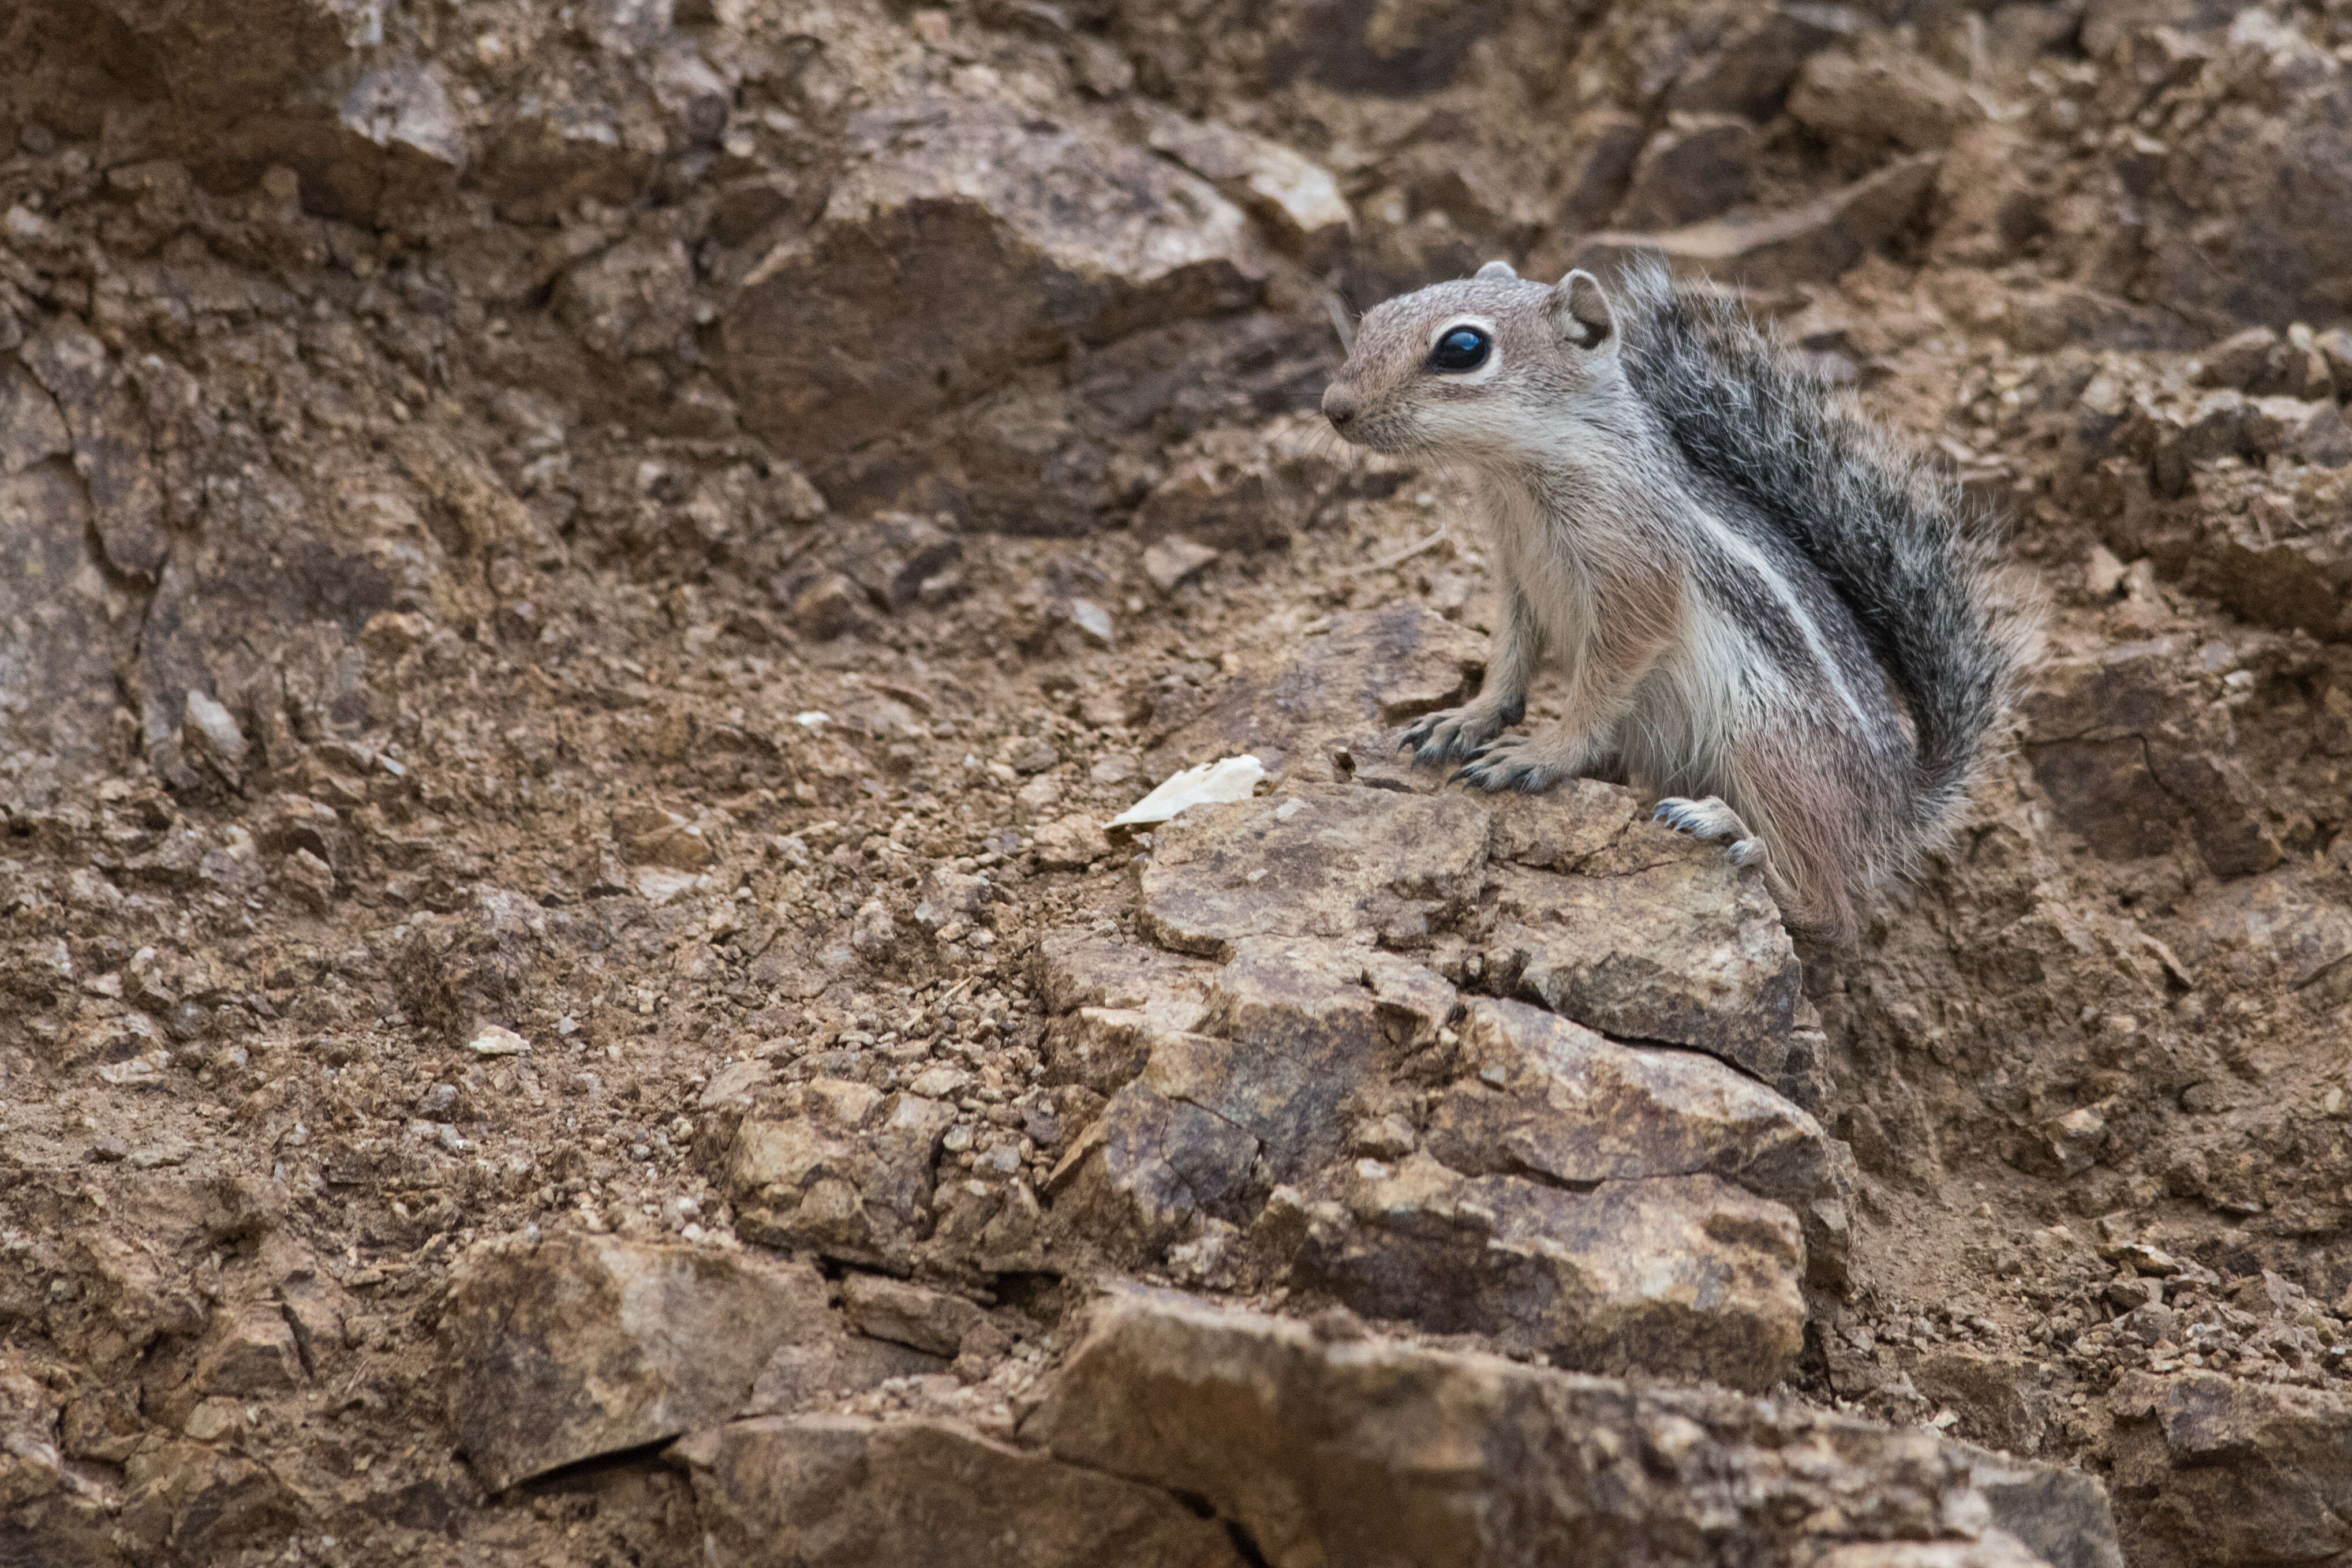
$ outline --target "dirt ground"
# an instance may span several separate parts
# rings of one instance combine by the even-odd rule
[[[1220,703],[1280,678],[1336,620],[1403,605],[1480,634],[1493,604],[1478,524],[1456,476],[1350,453],[1314,416],[1342,314],[1499,254],[1535,272],[1654,247],[1739,282],[1794,345],[2013,519],[2019,579],[2051,604],[2044,661],[1959,844],[1875,910],[1853,952],[1804,955],[1827,1049],[1820,1120],[1857,1162],[1850,1282],[1817,1298],[1784,1398],[2084,1468],[2106,1482],[2132,1563],[2330,1562],[2352,1552],[2352,1103],[2351,305],[2339,262],[2352,238],[2352,9],[2105,0],[2051,5],[1167,4],[320,5],[303,0],[23,0],[0,11],[0,1494],[33,1562],[687,1563],[705,1552],[688,1481],[642,1451],[498,1491],[451,1440],[444,1317],[454,1265],[483,1242],[575,1233],[817,1257],[834,1287],[863,1268],[956,1289],[1013,1327],[954,1358],[958,1388],[878,1378],[845,1410],[935,1406],[1009,1433],[1025,1371],[1061,1354],[1086,1279],[982,1267],[950,1222],[961,1187],[1032,1205],[1104,1097],[1055,1065],[1038,943],[1048,931],[1134,934],[1142,851],[1099,828],[1172,770],[1242,749]],[[907,1248],[875,1259],[773,1244],[725,1165],[727,1074],[902,1090],[954,1069]],[[1139,1271],[1216,1294],[1179,1256]]]

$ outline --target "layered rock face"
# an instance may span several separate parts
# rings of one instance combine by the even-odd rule
[[[1125,941],[1069,932],[1042,939],[1047,994],[1073,1005],[1050,1026],[1048,1068],[1109,1100],[1046,1181],[1057,1212],[1076,1215],[1071,1241],[1133,1264],[1167,1259],[1223,1283],[1245,1275],[1318,1291],[1368,1313],[1464,1333],[1593,1371],[1664,1366],[1757,1390],[1785,1375],[1802,1341],[1801,1279],[1845,1279],[1847,1158],[1809,1113],[1741,1069],[1811,1054],[1795,1019],[1796,963],[1768,898],[1715,854],[1641,822],[1622,790],[1583,785],[1563,799],[1502,802],[1347,784],[1301,786],[1245,803],[1194,808],[1157,833],[1141,882],[1138,925],[1159,947],[1206,956],[1180,966]],[[1654,970],[1686,943],[1707,955],[1662,983]],[[1719,1055],[1619,1043],[1589,1026]]]
[[[47,1563],[1283,1563],[2282,1564],[2344,1554],[2352,1154],[2342,1042],[2352,1030],[2352,304],[2342,277],[2352,23],[2334,6],[1610,4],[828,4],[24,0],[0,14],[0,1560]],[[1497,601],[1462,476],[1339,447],[1314,410],[1356,313],[1499,255],[1536,277],[1647,255],[1721,283],[2013,525],[2018,587],[2052,603],[2047,653],[1958,841],[1878,904],[1854,951],[1799,952],[1762,885],[1601,779],[1535,799],[1471,797],[1395,752],[1401,725],[1475,695]],[[1202,802],[1114,824],[1160,783],[1201,767]]]

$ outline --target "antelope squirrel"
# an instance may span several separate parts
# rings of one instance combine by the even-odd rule
[[[1538,791],[1580,773],[1618,777],[1656,796],[1657,818],[1762,866],[1790,924],[1836,945],[1852,942],[1860,896],[1947,839],[2028,655],[2032,617],[1999,592],[1996,527],[1948,481],[1848,411],[1732,303],[1703,287],[1677,284],[1654,262],[1633,266],[1612,291],[1582,269],[1545,286],[1496,261],[1470,279],[1436,285],[1381,304],[1366,316],[1321,407],[1344,440],[1383,452],[1421,454],[1475,475],[1507,597],[1480,695],[1465,706],[1422,718],[1402,738],[1423,763],[1462,762],[1456,777],[1483,789]],[[1565,716],[1544,733],[1516,737],[1533,674],[1549,654],[1568,677]]]

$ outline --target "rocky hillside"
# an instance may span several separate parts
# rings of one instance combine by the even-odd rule
[[[2203,0],[1752,5],[1723,0],[962,0],[940,10],[868,0],[0,0],[0,1561],[65,1564],[1368,1564],[2261,1565],[2352,1558],[2352,5],[2235,10]],[[1394,754],[1397,727],[1475,689],[1492,608],[1482,541],[1455,476],[1339,448],[1313,413],[1351,313],[1499,255],[1538,275],[1648,252],[1739,287],[1802,354],[2013,520],[2019,586],[2052,604],[2045,659],[1963,839],[1838,954],[1792,946],[1761,883],[1591,780],[1537,800],[1465,797]],[[1105,830],[1171,773],[1246,753],[1206,804]]]

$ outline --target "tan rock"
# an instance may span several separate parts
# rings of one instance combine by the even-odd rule
[[[331,903],[335,887],[335,877],[331,866],[307,849],[296,849],[279,863],[275,880],[304,906],[315,912],[324,912]]]
[[[1157,1042],[1139,1082],[1169,1099],[1202,1107],[1257,1139],[1277,1180],[1337,1153],[1340,1102],[1368,1076],[1379,1054],[1393,1046],[1399,1054],[1432,1039],[1453,1009],[1454,989],[1435,975],[1388,954],[1309,941],[1255,938],[1240,942],[1212,991],[1204,1034],[1168,1034]]]
[[[726,1158],[725,1176],[739,1208],[738,1229],[774,1245],[806,1247],[851,1262],[903,1264],[925,1220],[940,1141],[955,1116],[954,1107],[918,1094],[886,1094],[863,1083],[830,1078],[762,1091],[739,1125]]]
[[[2254,391],[2266,377],[2273,356],[2284,346],[2280,334],[2267,326],[2258,326],[2232,335],[2199,352],[2191,380],[2200,387]]]
[[[960,922],[968,926],[982,923],[992,902],[992,888],[985,877],[958,873],[945,866],[934,865],[924,873],[912,918],[917,925],[932,934]]]
[[[1802,1343],[1804,1249],[1798,1220],[1789,1210],[1706,1175],[1605,1183],[1590,1191],[1568,1191],[1512,1176],[1465,1178],[1418,1152],[1396,1166],[1360,1160],[1344,1187],[1345,1224],[1313,1210],[1291,1265],[1292,1277],[1323,1289],[1368,1315],[1403,1319],[1440,1333],[1472,1332],[1580,1369],[1618,1374],[1641,1369],[1761,1390],[1785,1375]]]
[[[1612,220],[1621,226],[1643,231],[1672,229],[1715,216],[1747,198],[1752,164],[1760,152],[1761,137],[1754,122],[1737,115],[1676,113],[1649,140],[1633,165],[1628,188]]]
[[[899,614],[919,602],[936,602],[945,574],[951,572],[963,559],[963,542],[929,518],[891,511],[850,527],[832,556],[839,570],[863,591],[873,607]]]
[[[538,1243],[488,1243],[468,1252],[454,1271],[440,1329],[440,1354],[449,1375],[446,1406],[455,1437],[478,1476],[494,1491],[570,1463],[652,1443],[726,1419],[741,1407],[764,1364],[780,1345],[817,1337],[830,1322],[823,1281],[810,1264],[761,1262],[739,1254],[625,1240],[617,1237],[570,1235]]]
[[[1197,808],[1161,829],[1142,875],[1141,920],[1157,942],[1179,951],[1228,956],[1235,942],[1252,936],[1297,936],[1405,947],[1426,945],[1436,929],[1475,905],[1484,876],[1488,829],[1487,810],[1466,795],[1419,796],[1343,786],[1281,791],[1252,801]]]
[[[1570,124],[1562,140],[1559,187],[1564,193],[1559,214],[1560,224],[1569,234],[1575,235],[1604,224],[1626,186],[1633,162],[1646,142],[1649,128],[1643,118],[1612,108],[1597,108],[1578,115]]]
[[[829,1568],[889,1568],[918,1562],[941,1568],[1244,1568],[1220,1521],[1198,1516],[1166,1490],[993,1441],[951,1422],[811,1416],[750,1419],[697,1434],[675,1450],[690,1475],[715,1563],[745,1565],[788,1563]]]
[[[1133,526],[1137,537],[1150,544],[1180,536],[1197,547],[1238,550],[1280,549],[1324,507],[1364,478],[1335,460],[1319,437],[1322,423],[1293,415],[1279,417],[1262,426],[1203,431],[1162,457],[1168,472],[1134,510]]]
[[[1786,1099],[1718,1061],[1686,1052],[1641,1050],[1620,1045],[1568,1020],[1516,1002],[1473,1001],[1460,1028],[1463,1075],[1443,1092],[1423,1145],[1435,1158],[1466,1176],[1530,1173],[1568,1185],[1706,1173],[1801,1210],[1811,1202],[1840,1199],[1827,1138],[1817,1122]]]
[[[1711,860],[1684,853],[1688,841],[1659,835],[1640,796],[1622,787],[1582,778],[1567,780],[1540,795],[1501,794],[1489,799],[1494,816],[1493,859],[1538,870],[1605,875],[1647,869],[1667,863],[1707,864]]]
[[[1058,1215],[1075,1238],[1133,1258],[1165,1245],[1202,1218],[1246,1224],[1264,1197],[1265,1181],[1298,1177],[1338,1157],[1344,1130],[1343,1103],[1372,1075],[1376,1059],[1428,1044],[1454,1009],[1454,989],[1437,976],[1393,955],[1309,939],[1251,938],[1239,943],[1211,992],[1199,1032],[1138,1028],[1135,1041],[1149,1052],[1138,1076],[1115,1093],[1101,1117],[1066,1153],[1050,1181]]]
[[[23,365],[53,400],[70,434],[76,471],[81,476],[96,518],[97,536],[109,563],[120,572],[150,578],[159,574],[171,546],[165,525],[163,487],[151,455],[146,418],[121,369],[105,348],[70,316],[60,316],[26,343],[19,353]]]
[[[17,362],[0,360],[0,477],[12,478],[50,457],[71,456],[72,441],[56,400]]]
[[[1738,114],[1760,122],[1779,112],[1805,58],[1839,37],[1830,13],[1801,14],[1775,6],[1748,12],[1732,24],[1714,48],[1685,69],[1666,98],[1669,109],[1696,113]]]
[[[2325,468],[2342,468],[2352,463],[2352,429],[2333,399],[2307,400],[2286,396],[2265,396],[2252,399],[2246,442],[2256,454],[2279,454],[2294,460]]]
[[[1934,1406],[1968,1411],[1972,1433],[1999,1449],[2030,1454],[2040,1450],[2051,1427],[2063,1416],[2063,1397],[2058,1390],[2042,1385],[2037,1365],[2026,1357],[1960,1345],[1927,1349],[1907,1370],[1916,1389]]]
[[[1971,1482],[1985,1500],[1996,1527],[2057,1568],[2124,1568],[2125,1563],[2106,1489],[2096,1477],[2067,1466],[2038,1462],[1963,1443],[1948,1443],[1947,1450],[1955,1451],[1969,1464]]]
[[[1983,111],[1963,85],[1918,53],[1867,44],[1853,52],[1833,51],[1816,54],[1803,65],[1786,105],[1791,117],[1831,143],[1864,149],[1890,145],[1913,153],[1941,151],[1963,127],[1981,118]]]
[[[240,1546],[274,1536],[281,1541],[302,1513],[299,1500],[271,1469],[248,1458],[195,1441],[171,1440],[142,1446],[124,1462],[122,1504],[116,1524],[132,1538],[168,1545],[182,1561],[220,1560]]]
[[[1800,967],[1778,911],[1758,877],[1730,865],[1712,845],[1668,846],[1675,858],[1622,875],[1559,877],[1499,867],[1498,924],[1486,942],[1488,969],[1517,975],[1519,990],[1568,1018],[1620,1039],[1655,1041],[1704,1050],[1777,1086],[1791,1071],[1790,1040],[1801,988]]]
[[[2165,1377],[2136,1371],[2125,1373],[2106,1399],[2116,1418],[2113,1483],[2119,1491],[2147,1499],[2132,1541],[2144,1559],[2166,1568],[2320,1560],[2352,1550],[2352,1451],[2342,1439],[2352,1420],[2352,1398],[2340,1392],[2259,1384],[2202,1371]]]
[[[2191,573],[2198,587],[2220,599],[2232,612],[2259,624],[2307,631],[2328,641],[2352,640],[2352,523],[2308,518],[2307,532],[2284,538],[2265,517],[2224,510],[2208,514]]]
[[[1087,813],[1078,812],[1064,815],[1039,827],[1032,839],[1040,867],[1046,870],[1083,870],[1114,852],[1102,827]]]
[[[680,872],[698,873],[706,869],[715,861],[715,852],[698,827],[677,813],[643,803],[616,808],[612,816],[613,829],[624,852],[632,864],[662,866]]]
[[[284,1392],[301,1385],[306,1376],[293,1329],[283,1313],[272,1305],[259,1304],[233,1314],[200,1353],[195,1375],[196,1385],[208,1393],[231,1396],[260,1396]]]
[[[1145,550],[1141,563],[1145,574],[1162,593],[1169,593],[1218,559],[1223,552],[1176,533],[1153,541]]]
[[[778,1346],[761,1367],[740,1411],[745,1416],[792,1415],[836,1407],[842,1398],[871,1391],[888,1379],[941,1375],[949,1372],[950,1359],[899,1343],[858,1333],[820,1333]]]
[[[2332,882],[2304,866],[2287,866],[2257,877],[2242,879],[2205,892],[2191,909],[2184,955],[2201,968],[2210,967],[2249,983],[2274,976],[2296,991],[2352,977],[2338,975],[2352,954],[2352,913],[2334,892]]]
[[[1186,1009],[1203,1005],[1213,966],[1189,956],[1163,952],[1115,936],[1071,928],[1045,933],[1037,946],[1037,979],[1050,1011],[1060,1015],[1088,1006],[1145,1010],[1177,1029],[1195,1028],[1200,1014]]]
[[[1148,145],[1210,183],[1260,220],[1277,246],[1312,267],[1327,266],[1345,250],[1353,232],[1354,218],[1331,173],[1286,146],[1217,121],[1192,120],[1145,99],[1131,104]]]
[[[1078,1083],[1109,1095],[1140,1073],[1157,1041],[1164,1035],[1184,1032],[1197,1025],[1205,1012],[1205,1003],[1180,1001],[1161,1014],[1134,1009],[1081,1008],[1057,1020],[1048,1029],[1047,1046],[1051,1082]]]
[[[2166,75],[2204,72],[2206,113],[2168,139],[2136,138],[2107,154],[2116,172],[2144,193],[2146,296],[2211,326],[2338,320],[2346,308],[2341,266],[2346,170],[2352,169],[2352,81],[2324,48],[2279,18],[2258,12],[2228,32],[2222,58],[2210,58],[2225,37],[2166,27],[2131,26],[2117,63]]]
[[[1076,1138],[1047,1180],[1055,1220],[1074,1242],[1132,1261],[1150,1258],[1205,1218],[1244,1223],[1255,1207],[1251,1176],[1262,1146],[1257,1136],[1213,1112],[1137,1081],[1118,1091],[1100,1117]],[[1205,1075],[1204,1062],[1230,1056],[1231,1046],[1204,1037],[1171,1036],[1172,1040],[1193,1042],[1192,1067]]]
[[[470,156],[463,124],[456,112],[441,74],[430,66],[402,62],[371,70],[354,84],[337,108],[341,128],[391,155],[369,170],[398,196],[411,199],[444,189]],[[349,160],[344,168],[357,173]],[[355,190],[339,193],[356,197]]]
[[[850,1326],[861,1333],[945,1357],[953,1357],[966,1336],[986,1322],[986,1312],[964,1297],[880,1275],[852,1273],[844,1278],[841,1288],[842,1314]]]
[[[1057,1458],[1197,1497],[1245,1534],[1269,1564],[1387,1563],[1418,1568],[1567,1563],[1685,1563],[1707,1555],[1692,1543],[1736,1539],[1758,1562],[1807,1563],[1868,1542],[1869,1562],[2031,1564],[1971,1479],[1971,1456],[1919,1430],[1895,1431],[1791,1404],[1620,1383],[1474,1354],[1428,1350],[1376,1336],[1323,1338],[1303,1322],[1222,1308],[1172,1291],[1128,1290],[1104,1299],[1058,1380],[1022,1431]],[[2093,1552],[2115,1531],[2095,1495],[2076,1544]]]
[[[0,1364],[0,1498],[12,1511],[60,1492],[63,1483],[58,1436],[60,1412],[56,1399],[39,1380],[17,1369],[13,1359]]]
[[[643,184],[656,161],[640,125],[623,123],[607,104],[569,99],[557,101],[534,100],[510,121],[484,161],[484,184],[502,218],[520,223],[548,223],[586,200],[625,207]]]
[[[1421,714],[1456,704],[1472,695],[1486,658],[1485,638],[1409,601],[1377,610],[1335,613],[1325,630],[1278,651],[1283,662],[1274,668],[1247,667],[1217,688],[1199,708],[1167,718],[1154,712],[1153,752],[1146,758],[1147,771],[1156,778],[1187,764],[1244,751],[1259,757],[1270,774],[1279,775],[1293,758],[1374,727],[1397,726]]]
[[[555,292],[556,314],[596,356],[616,361],[635,355],[674,352],[693,328],[694,268],[683,245],[674,239],[635,235],[567,272]]]
[[[720,318],[721,358],[749,425],[796,459],[828,457],[976,398],[1021,366],[1058,357],[1072,341],[1104,342],[1142,326],[1232,309],[1252,298],[1262,269],[1244,214],[1207,183],[1164,160],[1040,115],[975,99],[922,96],[857,112],[847,124],[846,161],[817,225],[786,240],[751,270]]]
[[[2020,706],[2028,734],[2027,755],[2060,820],[2103,859],[2127,860],[2165,853],[2186,836],[2221,876],[2241,876],[2271,869],[2284,858],[2275,831],[2237,758],[2226,712],[2198,699],[2199,673],[2184,641],[2166,639],[2118,645],[2090,656],[2049,661],[2037,674],[2035,688]]]

